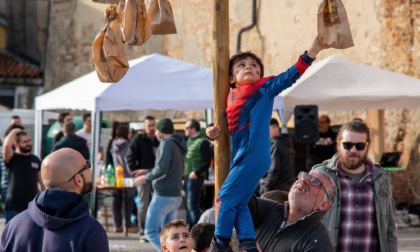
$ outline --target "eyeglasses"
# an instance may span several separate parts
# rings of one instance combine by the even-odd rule
[[[297,177],[297,179],[302,180],[308,180],[309,178],[309,183],[312,187],[321,188],[324,190],[327,197],[329,200],[329,196],[326,189],[323,185],[323,182],[318,178],[307,173],[306,172],[300,171]]]
[[[354,143],[352,142],[341,142],[342,145],[345,150],[350,150],[355,146],[358,151],[361,151],[365,149],[368,144],[368,142],[363,143],[363,142]]]
[[[186,126],[185,129],[191,129],[195,127],[192,126]]]
[[[91,168],[91,165],[89,161],[87,159],[86,161],[86,165],[82,168],[69,179],[68,182],[69,182],[74,179],[76,175],[81,173],[86,170]]]

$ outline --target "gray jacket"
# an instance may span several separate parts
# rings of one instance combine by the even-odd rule
[[[150,170],[146,176],[145,179],[149,181],[153,181],[153,185],[154,193],[160,196],[175,197],[181,196],[182,183],[182,179],[184,171],[185,156],[187,151],[187,146],[181,136],[174,134],[166,138],[161,140],[157,151],[157,155],[155,163],[155,167]]]
[[[372,176],[374,197],[375,201],[376,219],[377,221],[380,251],[385,252],[391,252],[398,251],[398,243],[396,234],[395,211],[391,184],[388,175],[379,165],[375,164],[375,169]],[[320,170],[328,173],[333,179],[337,187],[337,195],[333,204],[324,217],[322,221],[329,232],[334,247],[337,247],[338,235],[340,221],[341,203],[340,194],[341,188],[337,170],[338,154],[336,154],[330,159],[325,161],[321,164],[315,165],[311,170]]]

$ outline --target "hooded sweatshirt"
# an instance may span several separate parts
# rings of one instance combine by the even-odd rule
[[[64,252],[69,251],[73,252],[90,251],[109,251],[108,239],[106,232],[100,223],[90,216],[88,202],[81,195],[76,193],[58,190],[47,189],[36,196],[34,200],[29,203],[28,209],[13,218],[5,227],[1,237],[1,251],[57,251]]]
[[[182,137],[174,134],[161,140],[157,151],[157,155],[154,168],[145,176],[146,180],[153,181],[153,185],[154,193],[160,196],[175,197],[181,196],[182,183],[182,179],[184,171],[185,157],[187,150],[187,146]]]
[[[132,176],[128,169],[127,162],[127,158],[129,147],[129,143],[126,139],[118,138],[112,142],[112,146],[111,151],[113,159],[115,169],[119,163],[124,169],[124,177],[132,177]]]

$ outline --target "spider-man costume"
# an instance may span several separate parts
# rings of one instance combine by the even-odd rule
[[[246,238],[250,238],[255,239],[254,227],[248,206],[248,202],[251,196],[255,191],[260,179],[268,170],[271,162],[270,153],[269,124],[272,113],[274,98],[281,92],[292,85],[306,70],[313,61],[305,52],[291,68],[277,76],[272,76],[263,78],[256,82],[248,85],[233,88],[228,95],[227,107],[226,111],[227,113],[231,144],[231,150],[230,171],[218,194],[218,202],[220,205],[215,234],[216,236],[227,238],[231,237],[233,226],[237,227],[236,228],[239,240]]]

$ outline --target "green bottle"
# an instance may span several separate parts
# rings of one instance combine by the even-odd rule
[[[107,171],[108,185],[111,186],[115,186],[115,171],[113,166],[110,162],[107,167]]]

